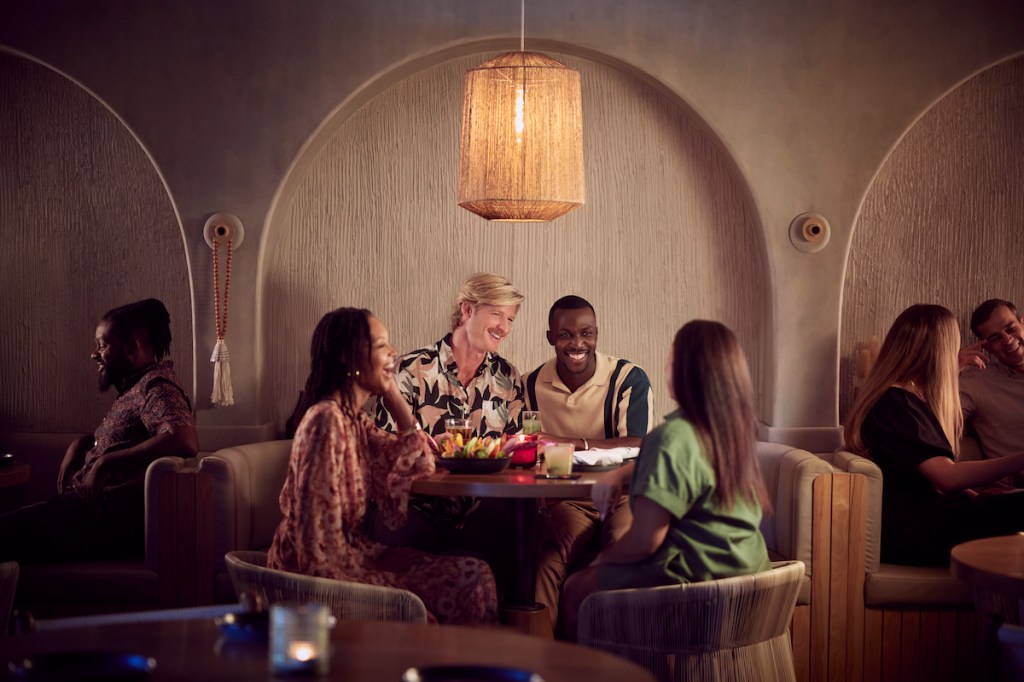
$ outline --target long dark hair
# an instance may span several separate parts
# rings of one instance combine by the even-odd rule
[[[172,339],[169,314],[163,303],[157,299],[151,298],[120,306],[107,311],[102,318],[111,334],[124,343],[130,343],[134,337],[148,344],[156,359],[160,360],[168,353]]]
[[[895,320],[889,330],[866,380],[860,389],[848,415],[844,433],[846,445],[855,452],[870,456],[860,432],[868,414],[884,393],[895,384],[915,383],[941,426],[953,452],[958,456],[960,440],[963,433],[963,419],[958,388],[958,354],[960,342],[959,326],[954,315],[943,306],[931,304],[915,304],[903,311]]]
[[[350,419],[355,419],[352,404],[354,400],[353,384],[358,371],[366,365],[370,356],[369,310],[345,307],[329,312],[322,317],[314,331],[310,349],[310,371],[296,405],[286,424],[287,436],[292,438],[306,411],[313,405],[337,390],[341,395],[341,409]]]
[[[717,485],[716,498],[730,509],[738,495],[759,503],[765,513],[771,513],[771,506],[755,454],[755,434],[756,430],[752,386],[747,362],[734,333],[724,325],[716,321],[694,320],[683,326],[676,334],[673,345],[672,386],[682,414],[694,427],[701,439],[708,459],[714,471]]]

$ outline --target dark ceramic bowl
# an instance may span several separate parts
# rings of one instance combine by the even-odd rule
[[[0,467],[12,464],[15,459],[14,455],[10,453],[0,454]]]
[[[453,474],[489,474],[498,473],[505,470],[510,463],[511,458],[507,457],[500,458],[489,458],[485,459],[471,458],[439,458],[438,460],[443,467]]]

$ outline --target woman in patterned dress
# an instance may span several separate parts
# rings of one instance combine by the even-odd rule
[[[371,500],[386,523],[394,528],[405,521],[411,483],[436,471],[428,437],[420,430],[394,379],[395,349],[390,345],[386,326],[367,310],[341,308],[325,315],[316,328],[311,345],[311,370],[288,427],[295,429],[288,474],[279,500],[284,515],[269,551],[268,567],[302,574],[405,589],[417,594],[427,607],[431,619],[441,623],[488,624],[497,622],[496,590],[492,572],[485,562],[470,557],[437,556],[406,548],[393,548],[371,541],[364,532],[364,517]],[[373,395],[380,395],[398,424],[398,435],[379,430],[361,407]]]

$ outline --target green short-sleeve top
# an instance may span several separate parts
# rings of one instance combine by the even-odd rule
[[[757,572],[771,568],[765,543],[759,528],[762,512],[759,502],[738,495],[731,509],[726,508],[715,499],[716,479],[700,439],[692,425],[676,411],[667,417],[666,421],[645,438],[636,463],[630,487],[631,501],[641,495],[669,511],[672,519],[667,536],[661,547],[646,561],[645,572],[653,576],[663,576],[666,582],[696,582]]]

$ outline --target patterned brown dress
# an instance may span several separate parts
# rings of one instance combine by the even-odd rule
[[[441,623],[474,624],[498,622],[494,576],[486,563],[476,558],[432,555],[405,548],[395,549],[371,541],[364,533],[363,524],[369,499],[375,502],[383,521],[392,528],[405,523],[411,482],[434,473],[435,463],[421,431],[399,437],[377,428],[366,414],[359,410],[354,424],[333,400],[324,400],[309,408],[295,434],[287,477],[279,500],[284,517],[275,534],[268,558],[269,567],[303,574],[406,589],[420,596],[432,618]]]

